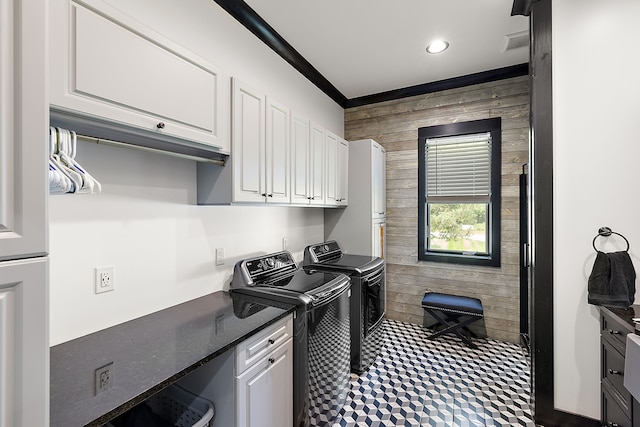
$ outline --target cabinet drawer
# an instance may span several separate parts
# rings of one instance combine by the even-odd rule
[[[603,313],[601,319],[601,336],[612,344],[620,353],[624,354],[626,346],[626,336],[629,332],[633,332],[630,327],[620,322],[616,319]]]
[[[603,382],[611,387],[611,393],[616,393],[622,399],[622,403],[629,417],[631,414],[632,396],[624,386],[624,374],[625,362],[624,355],[615,349],[608,341],[603,339],[601,342],[601,360],[602,366],[601,373]]]
[[[633,427],[627,411],[622,408],[617,400],[609,391],[608,387],[604,386],[602,388],[602,422],[603,426],[618,427]]]
[[[241,343],[236,348],[236,373],[240,374],[255,363],[278,347],[293,335],[293,323],[292,316],[290,315],[272,325],[257,333]]]

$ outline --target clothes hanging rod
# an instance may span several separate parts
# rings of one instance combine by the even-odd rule
[[[90,142],[118,147],[120,147],[159,154],[161,154],[184,159],[193,160],[200,162],[206,162],[222,166],[225,166],[226,162],[222,160],[212,159],[173,152],[166,151],[154,148],[137,145],[134,145],[109,139],[94,137],[77,133],[77,138]]]

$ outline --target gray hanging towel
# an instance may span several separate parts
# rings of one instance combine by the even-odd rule
[[[588,280],[588,303],[596,305],[615,307],[628,307],[633,304],[635,297],[635,285],[636,273],[631,259],[627,251],[608,253],[598,251],[591,274]]]

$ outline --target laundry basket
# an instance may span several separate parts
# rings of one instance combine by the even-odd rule
[[[172,385],[148,399],[146,403],[156,415],[172,423],[177,427],[208,427],[214,416],[214,407],[213,403],[194,394],[176,385]]]

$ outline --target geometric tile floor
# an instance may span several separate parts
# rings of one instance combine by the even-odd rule
[[[418,325],[386,319],[385,324],[386,338],[380,355],[368,370],[358,377],[352,376],[350,393],[338,419],[331,427],[388,426],[430,426],[434,427],[499,426],[535,426],[529,405],[530,387],[529,367],[520,347],[514,344],[488,339],[474,339],[477,349],[469,349],[456,335],[447,335],[433,341],[425,339],[428,334]]]

